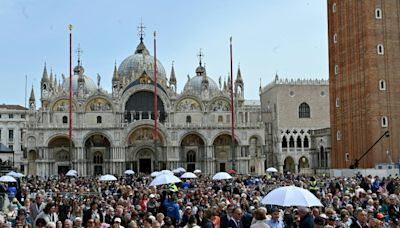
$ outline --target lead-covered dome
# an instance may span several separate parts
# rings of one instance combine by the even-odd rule
[[[78,91],[78,86],[79,74],[82,74],[84,81],[84,93],[87,94],[93,92],[97,90],[97,87],[94,81],[89,77],[83,74],[84,73],[84,69],[83,66],[79,65],[74,68],[74,74],[72,77],[72,87],[73,93],[77,93]],[[64,91],[69,91],[69,87],[70,87],[69,77],[63,82],[62,87]]]
[[[218,86],[214,80],[206,76],[202,75],[198,75],[192,78],[188,81],[187,82],[184,87],[184,91],[188,92],[191,91],[195,92],[199,94],[201,93],[202,89],[202,82],[205,76],[208,81],[208,88],[209,94],[213,94],[219,91],[219,90]]]
[[[142,41],[141,41],[137,47],[135,52],[133,55],[129,56],[122,61],[118,69],[118,73],[119,77],[127,78],[131,81],[138,79],[142,74],[145,71],[148,76],[152,79],[154,79],[154,57],[149,54],[149,52]],[[165,87],[167,84],[167,80],[165,70],[163,66],[159,60],[156,61],[157,67],[157,82]]]

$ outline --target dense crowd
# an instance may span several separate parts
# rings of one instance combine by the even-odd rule
[[[152,177],[144,175],[123,176],[116,181],[100,181],[96,178],[85,177],[71,178],[62,176],[55,178],[20,178],[17,185],[1,183],[0,190],[2,196],[0,222],[3,228],[27,228],[31,227],[66,228],[76,227],[99,228],[133,228],[138,227],[171,228],[176,227],[201,228],[240,228],[327,227],[399,227],[399,187],[400,179],[393,177],[384,178],[356,175],[350,178],[333,178],[326,176],[313,177],[275,174],[260,177],[237,175],[231,180],[213,181],[208,175],[200,175],[198,179],[187,180],[181,183],[154,187],[148,187]],[[324,207],[282,207],[278,205],[262,205],[261,200],[270,191],[281,186],[293,185],[308,189],[319,198]]]

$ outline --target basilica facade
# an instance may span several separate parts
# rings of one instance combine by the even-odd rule
[[[115,65],[112,77],[111,93],[101,88],[99,75],[96,83],[85,72],[80,60],[74,68],[72,79],[72,142],[69,138],[69,78],[64,76],[60,82],[44,68],[41,84],[40,104],[36,104],[35,94],[32,90],[30,99],[26,132],[24,142],[27,153],[22,162],[26,174],[45,176],[55,175],[73,169],[78,171],[80,176],[98,175],[107,173],[120,175],[128,168],[136,172],[149,173],[153,171],[183,167],[189,171],[199,169],[208,174],[233,169],[242,174],[263,174],[265,169],[265,127],[261,120],[261,110],[259,101],[244,100],[244,82],[239,68],[234,78],[235,140],[232,144],[231,131],[231,109],[229,79],[217,84],[207,73],[205,67],[200,60],[194,76],[188,76],[183,91],[177,92],[177,80],[173,65],[168,78],[162,63],[151,56],[142,37],[134,53],[123,60],[119,66]],[[156,90],[158,112],[154,114],[154,64],[156,64],[157,85]],[[157,132],[153,133],[155,116],[157,120]]]

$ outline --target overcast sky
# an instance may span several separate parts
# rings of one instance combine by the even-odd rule
[[[182,90],[187,80],[186,74],[193,76],[198,63],[197,55],[201,47],[205,56],[203,60],[206,66],[208,76],[218,83],[218,77],[226,78],[230,69],[229,60],[229,37],[233,36],[233,57],[235,77],[239,62],[244,82],[246,99],[259,100],[258,90],[261,78],[263,87],[272,81],[276,73],[283,78],[309,78],[328,79],[328,57],[326,0],[255,0],[249,1],[215,0],[192,1],[186,0],[127,1],[107,0],[66,0],[60,1],[48,0],[32,1],[0,0],[0,65],[1,69],[0,84],[0,103],[25,105],[25,75],[27,75],[28,95],[33,84],[37,101],[40,99],[40,81],[45,61],[60,80],[62,72],[68,76],[69,66],[69,38],[67,26],[70,22],[74,26],[73,35],[74,65],[76,61],[76,50],[79,44],[83,51],[82,58],[85,73],[95,81],[98,72],[102,77],[101,87],[111,92],[111,82],[114,62],[120,63],[127,57],[133,53],[139,41],[137,27],[142,19],[146,27],[145,45],[153,54],[153,31],[157,31],[157,57],[163,65],[169,77],[173,60],[178,82],[178,91]]]

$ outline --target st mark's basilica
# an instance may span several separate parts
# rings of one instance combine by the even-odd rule
[[[265,171],[265,128],[261,120],[260,101],[244,100],[245,84],[239,67],[234,76],[235,145],[232,147],[231,132],[230,78],[218,80],[218,85],[207,72],[200,55],[199,63],[192,76],[188,75],[183,91],[177,91],[177,80],[173,64],[168,76],[160,60],[156,61],[158,122],[157,140],[153,140],[154,113],[153,108],[154,86],[154,59],[145,45],[144,37],[142,35],[134,53],[123,60],[119,66],[115,65],[113,75],[104,76],[105,80],[112,80],[111,93],[101,88],[100,83],[101,77],[97,75],[97,84],[93,80],[96,76],[85,75],[85,70],[79,59],[73,70],[72,83],[73,96],[72,100],[72,122],[73,126],[71,148],[69,138],[69,77],[62,76],[60,82],[44,67],[40,88],[40,105],[36,104],[35,95],[32,89],[29,101],[28,119],[25,140],[27,159],[24,163],[28,174],[47,176],[63,173],[70,169],[76,169],[81,176],[104,174],[122,174],[124,170],[131,169],[137,172],[149,173],[158,170],[183,167],[189,171],[200,169],[204,173],[212,173],[234,169],[239,173],[260,174]]]

